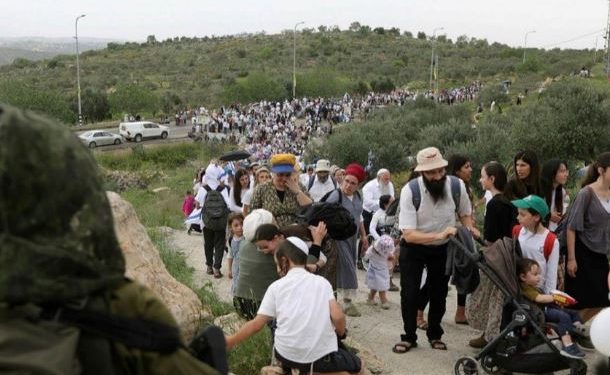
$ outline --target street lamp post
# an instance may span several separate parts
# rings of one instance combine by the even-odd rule
[[[83,125],[82,111],[81,104],[81,99],[80,76],[79,57],[78,34],[78,23],[79,19],[84,17],[87,15],[83,14],[75,18],[75,24],[76,58],[77,80],[77,89],[78,111],[78,116],[79,126]]]
[[[524,38],[523,55],[523,64],[525,64],[526,60],[526,56],[527,40],[528,34],[537,32],[535,30],[531,30],[526,32]]]
[[[432,50],[430,68],[430,80],[429,84],[430,90],[433,90],[433,84],[432,86],[433,78],[434,63],[435,53],[435,40],[436,32],[439,31],[444,30],[443,26],[438,28],[433,29],[432,44]]]
[[[296,96],[296,30],[299,25],[304,24],[304,20],[295,24],[293,34],[293,79],[292,94],[293,100]]]

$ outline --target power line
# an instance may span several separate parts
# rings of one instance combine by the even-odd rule
[[[546,48],[553,47],[558,45],[567,43],[571,42],[600,33],[600,32],[604,32],[604,35],[606,30],[604,29],[600,29],[593,32],[585,34],[563,41],[543,46],[540,48]]]

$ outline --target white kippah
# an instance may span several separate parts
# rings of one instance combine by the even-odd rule
[[[292,236],[285,239],[290,242],[302,251],[307,255],[308,255],[309,250],[307,244],[301,239],[297,237]]]

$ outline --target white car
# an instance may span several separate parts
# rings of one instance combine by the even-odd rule
[[[121,135],[102,130],[91,130],[79,135],[79,139],[89,148],[94,148],[98,146],[109,145],[117,145],[122,144],[123,140]]]
[[[169,127],[151,122],[147,121],[140,121],[136,122],[124,122],[119,125],[119,132],[124,138],[131,141],[139,142],[147,138],[159,138],[166,139],[169,134]]]

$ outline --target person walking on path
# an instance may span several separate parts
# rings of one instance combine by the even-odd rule
[[[441,339],[444,332],[440,324],[445,312],[449,276],[444,274],[447,255],[447,244],[449,236],[456,234],[456,213],[464,227],[472,229],[472,222],[471,218],[472,208],[464,183],[457,178],[446,174],[447,162],[436,147],[428,147],[418,152],[415,172],[420,172],[421,176],[409,182],[402,188],[400,199],[399,227],[402,232],[402,237],[399,261],[401,272],[401,310],[405,333],[401,335],[401,339],[393,348],[394,353],[404,353],[417,346],[417,303],[423,268],[427,268],[427,276],[430,298],[427,333],[428,341],[433,349],[446,350],[447,346]],[[454,203],[451,184],[459,184],[459,201]]]

